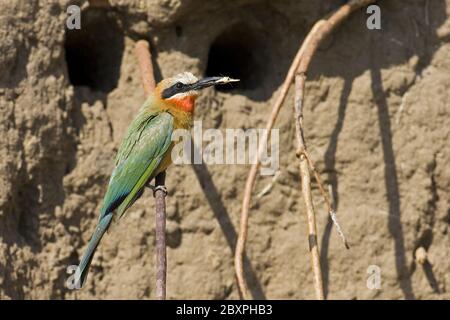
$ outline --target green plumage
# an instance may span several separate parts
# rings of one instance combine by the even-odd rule
[[[109,186],[105,196],[103,206],[101,210],[102,214],[106,214],[118,208],[117,217],[122,216],[124,212],[133,202],[148,180],[154,177],[158,172],[156,171],[171,143],[171,135],[173,131],[173,118],[170,114],[165,112],[153,114],[143,111],[135,120],[131,125],[120,147],[116,161],[116,166],[111,176]]]
[[[108,228],[113,218],[120,218],[141,194],[147,182],[154,178],[159,172],[159,167],[172,142],[171,137],[174,125],[174,120],[172,115],[166,112],[162,112],[151,96],[141,108],[137,116],[129,127],[118,151],[115,168],[112,173],[100,212],[99,223],[89,243],[88,248],[82,258],[76,274],[76,279],[80,284],[84,284],[89,266],[96,248],[104,233]]]

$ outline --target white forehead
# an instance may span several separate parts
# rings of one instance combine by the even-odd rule
[[[173,77],[173,83],[180,82],[184,84],[192,84],[198,81],[198,80],[192,73],[188,72],[183,72],[185,73],[181,73]]]

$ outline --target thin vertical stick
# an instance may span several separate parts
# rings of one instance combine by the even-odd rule
[[[166,228],[166,209],[165,198],[167,194],[164,187],[165,181],[165,172],[161,172],[155,179],[155,187],[154,191],[156,215],[155,216],[156,252],[156,300],[166,300],[166,276],[167,272],[166,247],[166,238],[165,234]],[[136,43],[135,52],[138,60],[144,91],[147,96],[155,89],[155,82],[149,44],[146,40],[140,40]]]
[[[300,160],[300,172],[303,198],[305,203],[308,223],[308,238],[311,261],[314,279],[314,284],[317,300],[324,300],[323,283],[320,262],[320,256],[318,246],[316,221],[311,192],[311,183],[308,159],[306,155],[306,148],[304,139],[302,122],[303,118],[302,108],[303,104],[304,86],[306,78],[304,74],[295,76],[295,102],[294,106],[295,112],[295,117],[296,133],[298,148],[297,154]]]
[[[165,171],[155,177],[155,200],[156,214],[155,218],[156,248],[156,298],[159,300],[166,300],[166,272],[167,268],[166,247],[166,204],[165,202],[166,192],[163,187],[165,182]]]

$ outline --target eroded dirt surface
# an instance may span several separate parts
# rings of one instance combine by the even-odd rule
[[[188,70],[200,76],[216,71],[242,78],[241,87],[227,91],[207,90],[198,100],[196,119],[202,119],[204,128],[262,128],[296,50],[314,22],[344,1],[241,1],[157,0],[141,1],[109,0],[115,9],[91,9],[83,1],[82,29],[76,32],[65,29],[66,9],[70,1],[0,1],[0,299],[21,299],[154,298],[154,200],[148,190],[121,222],[104,239],[94,259],[86,287],[81,292],[66,289],[66,267],[77,263],[93,231],[118,144],[144,98],[133,49],[136,40],[144,38],[151,40],[157,79]],[[308,82],[305,112],[305,132],[310,151],[324,180],[332,185],[340,222],[350,241],[351,250],[345,250],[329,220],[317,189],[314,185],[325,290],[329,299],[449,299],[450,149],[450,0],[410,1],[381,0],[382,31],[369,31],[365,26],[366,15],[363,10],[354,14],[323,44],[314,60]],[[233,255],[243,190],[248,166],[173,166],[168,173],[168,298],[238,299],[234,278]],[[295,299],[314,298],[308,251],[305,214],[300,193],[292,112],[293,92],[292,88],[275,126],[281,129],[280,174],[269,194],[254,199],[250,220],[247,273],[253,295],[258,298]],[[367,268],[373,264],[381,269],[381,290],[367,289]],[[415,263],[414,254],[418,246],[426,249],[429,262],[423,266]],[[272,177],[260,177],[255,188],[255,195],[271,182]]]

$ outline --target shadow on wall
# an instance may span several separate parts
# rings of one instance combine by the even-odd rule
[[[388,229],[394,240],[395,264],[400,287],[406,300],[415,298],[411,282],[411,271],[407,264],[403,231],[401,223],[401,205],[398,178],[392,139],[391,118],[386,94],[384,89],[380,69],[407,62],[412,56],[416,55],[420,58],[415,71],[418,75],[430,62],[439,41],[436,35],[436,30],[446,19],[446,5],[444,0],[430,2],[424,0],[417,3],[400,3],[393,1],[379,2],[382,13],[382,30],[365,30],[363,35],[354,33],[349,30],[352,24],[365,24],[365,15],[355,15],[348,24],[342,26],[335,34],[336,39],[335,44],[330,51],[320,52],[313,67],[313,77],[322,74],[329,76],[343,76],[345,80],[338,108],[338,118],[332,132],[329,145],[325,153],[325,164],[329,182],[333,188],[333,194],[337,211],[339,203],[338,179],[335,166],[337,147],[340,133],[343,127],[348,99],[351,91],[353,80],[369,68],[371,75],[371,86],[375,104],[378,110],[378,117],[385,168],[384,170],[386,194],[389,207]],[[329,278],[328,253],[332,222],[329,218],[321,243],[321,260],[325,294],[329,292]],[[435,279],[430,267],[425,270],[431,286],[435,285]],[[354,49],[349,52],[359,55],[359,59],[341,54],[350,46]],[[401,22],[403,17],[408,17],[409,21]],[[434,18],[425,19],[424,15]]]
[[[192,167],[205,195],[214,216],[217,220],[233,255],[234,255],[237,238],[237,233],[234,227],[227,210],[222,201],[220,193],[213,181],[210,172],[205,164],[202,163],[197,165],[192,165]],[[264,292],[253,267],[246,253],[244,256],[244,269],[247,279],[248,277],[249,289],[254,299],[266,299]]]

